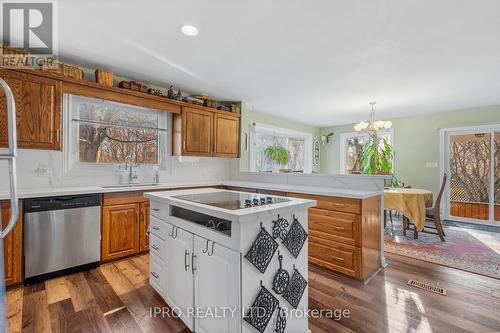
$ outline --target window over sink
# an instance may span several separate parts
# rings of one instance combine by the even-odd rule
[[[72,95],[65,95],[65,114],[69,119],[68,124],[70,128],[68,140],[66,142],[70,147],[69,166],[97,165],[107,165],[115,167],[116,165],[124,163],[129,155],[135,163],[150,165],[160,165],[162,153],[165,149],[167,116],[165,112],[108,101]]]

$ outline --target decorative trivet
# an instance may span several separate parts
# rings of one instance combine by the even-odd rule
[[[286,326],[286,315],[285,311],[282,307],[278,306],[277,315],[275,332],[278,333],[284,333]]]
[[[288,285],[290,278],[289,274],[286,270],[282,269],[282,262],[283,256],[281,255],[279,249],[278,251],[279,268],[278,270],[275,274],[273,280],[272,288],[276,293],[280,295],[284,292]]]
[[[261,280],[260,282],[261,288],[254,301],[252,305],[244,318],[244,320],[254,327],[260,332],[264,332],[273,313],[279,302],[273,294],[264,287]]]
[[[297,258],[306,239],[307,239],[308,235],[294,214],[292,224],[283,241],[283,245],[287,248],[294,257]]]
[[[282,296],[296,309],[300,301],[304,291],[307,285],[307,281],[305,279],[296,268],[294,264],[294,271],[289,283],[287,287]]]
[[[272,235],[275,240],[279,237],[283,241],[286,236],[287,232],[286,231],[289,225],[289,222],[285,219],[279,215],[278,216],[277,220],[273,220],[273,229],[272,227],[273,232]]]
[[[261,230],[247,253],[246,252],[245,258],[249,260],[261,273],[265,273],[266,270],[275,252],[279,245],[265,229],[261,222],[260,226]]]

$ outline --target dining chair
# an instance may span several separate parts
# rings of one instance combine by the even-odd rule
[[[441,222],[440,211],[441,201],[444,191],[446,184],[447,178],[447,174],[445,173],[442,180],[440,189],[434,205],[434,206],[430,208],[426,208],[426,222],[424,228],[421,232],[438,235],[440,237],[441,241],[445,241],[445,233]],[[413,224],[408,219],[403,216],[403,231],[406,227],[407,230],[413,230],[415,239],[418,239],[418,232]],[[425,228],[433,229],[436,232],[425,230]],[[435,225],[429,225],[427,222],[431,222]],[[413,228],[410,228],[410,225],[413,225]]]

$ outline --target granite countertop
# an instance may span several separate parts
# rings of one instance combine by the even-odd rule
[[[178,182],[162,183],[151,185],[116,187],[96,186],[61,187],[26,189],[18,189],[18,195],[20,199],[29,198],[68,195],[99,193],[104,193],[136,191],[167,190],[186,187],[217,186],[221,185],[262,189],[275,191],[292,192],[317,195],[334,196],[362,199],[382,194],[382,191],[364,190],[355,190],[351,189],[314,186],[293,185],[255,182],[233,181],[210,181],[188,182]],[[10,199],[7,191],[0,193],[0,200]]]

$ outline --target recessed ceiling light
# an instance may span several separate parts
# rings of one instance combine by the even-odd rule
[[[197,28],[191,25],[185,25],[181,27],[181,29],[182,33],[186,35],[191,37],[199,35],[197,34],[199,33]]]

